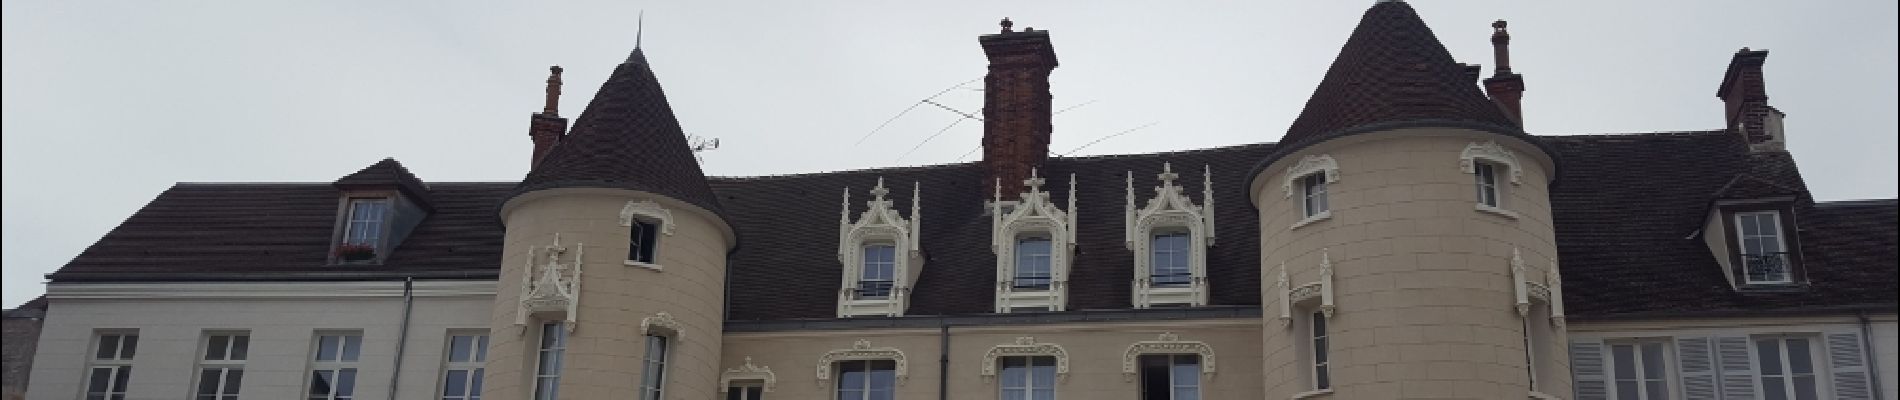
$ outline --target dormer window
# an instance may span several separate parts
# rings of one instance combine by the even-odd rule
[[[658,228],[656,224],[649,222],[636,220],[630,224],[629,251],[627,259],[634,262],[649,264],[656,264],[655,257],[658,233]]]
[[[868,207],[853,222],[849,187],[845,190],[843,207],[840,217],[840,240],[837,254],[842,267],[837,304],[837,317],[903,316],[908,306],[910,287],[920,273],[923,261],[917,234],[920,229],[920,186],[913,185],[911,217],[907,220],[893,207],[893,202],[887,197],[890,193],[881,178],[871,191],[873,198],[864,204]]]
[[[386,259],[416,227],[422,223],[433,209],[428,197],[429,189],[393,159],[385,159],[355,173],[342,177],[331,184],[339,193],[330,244],[333,248],[328,262],[338,264],[376,264]]]
[[[1048,290],[1051,284],[1051,255],[1052,243],[1049,238],[1038,236],[1026,236],[1018,239],[1016,246],[1016,258],[1014,288],[1020,290]]]
[[[1189,264],[1191,252],[1188,232],[1178,230],[1154,234],[1151,243],[1151,281],[1154,287],[1179,287],[1188,286],[1193,279]]]
[[[1786,284],[1793,283],[1792,267],[1780,222],[1780,211],[1770,211],[1735,212],[1734,218],[1742,268],[1746,284]]]
[[[1163,185],[1154,188],[1156,196],[1148,200],[1145,207],[1137,208],[1133,172],[1128,172],[1125,217],[1125,246],[1134,254],[1133,307],[1140,308],[1175,306],[1203,306],[1207,304],[1208,288],[1205,261],[1207,248],[1214,244],[1214,230],[1211,169],[1204,166],[1202,188],[1203,204],[1195,204],[1184,192],[1184,188],[1175,182],[1180,176],[1172,171],[1171,164],[1164,163],[1162,173],[1157,176]]]
[[[373,250],[379,247],[389,213],[389,200],[385,198],[359,198],[350,200],[349,213],[344,240],[345,244],[368,246]]]

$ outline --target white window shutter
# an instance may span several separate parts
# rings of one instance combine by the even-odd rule
[[[1574,391],[1576,400],[1609,400],[1609,391],[1604,346],[1602,342],[1593,340],[1585,341],[1571,341],[1569,348]]]
[[[1676,341],[1678,365],[1678,376],[1686,400],[1718,400],[1714,359],[1711,346],[1711,339],[1707,337],[1678,337]]]
[[[1721,336],[1715,338],[1715,352],[1720,379],[1722,398],[1726,400],[1753,400],[1758,399],[1756,384],[1757,375],[1754,363],[1751,340],[1746,336]]]
[[[1860,335],[1852,332],[1834,333],[1825,335],[1828,358],[1831,368],[1834,398],[1838,400],[1872,400],[1871,381],[1866,364]]]

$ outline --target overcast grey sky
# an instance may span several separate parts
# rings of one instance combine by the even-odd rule
[[[1274,141],[1286,130],[1370,0],[1285,2],[884,2],[737,2],[44,1],[1,1],[4,35],[4,305],[14,306],[42,292],[42,274],[56,269],[167,187],[179,181],[329,181],[386,157],[396,157],[425,181],[512,181],[524,175],[529,154],[528,115],[539,109],[547,65],[567,68],[563,115],[574,117],[634,43],[636,14],[646,10],[645,49],[688,133],[722,139],[724,147],[705,155],[705,169],[715,175],[762,175],[955,162],[977,145],[981,124],[962,123],[917,146],[958,117],[942,110],[919,108],[857,146],[858,138],[917,100],[985,73],[976,35],[994,33],[1001,16],[1051,33],[1062,66],[1052,76],[1056,108],[1088,104],[1057,116],[1053,150],[1063,153],[1112,133],[1152,123],[1149,128],[1101,142],[1076,154],[1138,153]],[[1896,3],[1892,1],[1414,1],[1441,39],[1462,62],[1490,65],[1489,22],[1510,20],[1515,70],[1526,76],[1526,126],[1540,135],[1719,129],[1723,112],[1715,93],[1728,59],[1740,46],[1771,49],[1765,74],[1772,104],[1786,112],[1789,145],[1819,200],[1891,198],[1896,196]],[[939,101],[964,110],[979,110],[982,94],[968,89],[946,93]]]

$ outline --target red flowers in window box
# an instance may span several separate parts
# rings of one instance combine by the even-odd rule
[[[347,261],[364,261],[373,259],[376,255],[376,251],[375,247],[365,244],[346,243],[338,246],[335,250],[336,255],[340,260]]]

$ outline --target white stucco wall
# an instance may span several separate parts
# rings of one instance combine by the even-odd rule
[[[192,398],[202,339],[206,331],[248,331],[251,336],[241,393],[245,398],[278,399],[304,398],[313,338],[318,331],[362,331],[363,337],[355,395],[361,400],[387,400],[402,311],[402,282],[348,283],[49,285],[50,308],[33,367],[33,381],[28,390],[28,400],[80,399],[92,338],[99,329],[136,330],[140,337],[126,398],[144,400]],[[494,282],[483,282],[418,282],[396,399],[426,399],[437,395],[448,330],[487,329]]]

